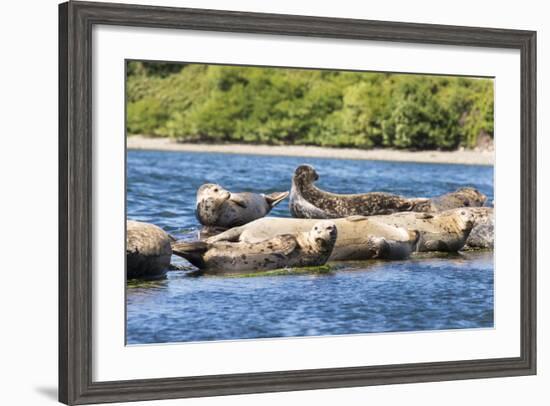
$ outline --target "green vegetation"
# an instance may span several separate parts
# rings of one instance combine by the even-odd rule
[[[331,266],[327,265],[322,265],[320,266],[303,267],[295,268],[283,268],[274,270],[266,271],[262,271],[247,273],[238,273],[226,275],[226,277],[233,278],[242,278],[259,277],[274,276],[291,275],[314,274],[330,274],[332,270]]]
[[[482,139],[493,138],[493,80],[487,79],[420,75],[225,66],[212,65],[129,62],[127,72],[127,134],[173,137],[188,142],[228,142],[270,144],[293,144],[364,148],[385,147],[412,149],[455,149],[460,146],[473,147]]]

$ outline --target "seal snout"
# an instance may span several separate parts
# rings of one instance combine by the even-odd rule
[[[474,227],[475,223],[475,215],[471,211],[462,209],[459,213],[459,217],[462,227],[463,230],[470,230]]]
[[[328,244],[332,244],[336,241],[337,233],[337,228],[334,222],[330,221],[323,221],[316,223],[312,229],[313,236],[316,243],[320,244],[323,247]]]

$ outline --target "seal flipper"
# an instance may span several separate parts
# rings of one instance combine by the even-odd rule
[[[278,240],[275,246],[273,243],[273,239],[264,241],[266,242],[261,244],[267,246],[271,250],[270,255],[280,257],[287,256],[297,248],[298,242],[295,236],[290,234],[283,234],[276,237]]]
[[[175,242],[171,244],[173,254],[182,257],[187,260],[193,265],[199,268],[203,268],[204,266],[203,254],[208,250],[209,244],[203,241],[196,241],[192,242]]]
[[[367,216],[357,215],[352,215],[344,218],[348,221],[355,222],[368,220],[368,218]]]
[[[206,243],[212,243],[224,241],[227,242],[238,242],[241,235],[244,230],[243,227],[235,227],[218,234],[210,237],[206,239]]]
[[[278,204],[289,196],[289,191],[284,191],[286,192],[275,192],[264,196],[268,205],[272,208]]]
[[[247,208],[247,206],[246,202],[242,197],[237,194],[234,194],[232,193],[229,198],[228,200],[234,203],[243,208]]]

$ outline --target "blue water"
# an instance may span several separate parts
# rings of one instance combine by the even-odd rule
[[[215,276],[192,276],[194,268],[181,258],[174,257],[174,262],[185,269],[169,272],[165,281],[130,283],[127,290],[127,343],[133,344],[277,337],[331,335],[380,332],[493,327],[493,257],[491,252],[447,255],[430,255],[397,262],[368,261],[336,264],[332,273],[234,278]],[[370,191],[384,191],[408,196],[429,197],[445,193],[462,186],[474,186],[493,199],[493,167],[429,164],[200,153],[129,151],[127,158],[127,218],[155,223],[180,239],[194,239],[199,226],[194,216],[195,191],[204,182],[216,182],[233,191],[271,192],[289,190],[293,169],[304,162],[315,166],[320,176],[317,186],[337,193],[356,193]],[[288,201],[284,201],[270,213],[277,216],[289,216]]]

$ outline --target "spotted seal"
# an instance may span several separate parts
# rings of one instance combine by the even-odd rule
[[[403,228],[377,222],[361,216],[332,220],[338,229],[338,234],[334,248],[330,257],[330,261],[339,260],[394,259],[402,259],[407,257],[415,248],[418,237],[417,232],[410,232]],[[230,241],[235,242],[256,243],[274,238],[276,235],[303,232],[310,229],[318,220],[310,219],[282,218],[266,217],[239,227],[235,227],[208,239],[209,242]]]
[[[172,244],[173,253],[186,259],[195,266],[204,270],[222,272],[259,271],[290,267],[318,266],[324,264],[329,258],[334,246],[337,236],[337,229],[333,221],[316,221],[308,231],[278,235],[260,242],[207,242],[203,241],[187,242],[176,242]]]
[[[482,207],[486,202],[488,197],[476,189],[471,187],[462,187],[453,192],[429,199],[429,205],[423,210],[418,211],[437,212],[464,207]]]
[[[267,215],[271,210],[275,206],[288,196],[289,192],[277,192],[270,194],[259,194],[246,192],[242,193],[232,193],[225,189],[218,184],[204,184],[198,189],[196,199],[196,216],[200,223],[205,226],[221,228],[227,229],[228,228],[242,225]]]
[[[491,207],[475,207],[468,210],[474,214],[474,227],[469,235],[463,250],[471,250],[486,249],[490,250],[494,249],[494,209]]]
[[[153,279],[163,277],[166,271],[169,266],[172,252],[171,247],[172,238],[163,230],[159,227],[149,223],[127,220],[126,225],[126,266],[127,278],[131,279],[138,278]]]
[[[356,215],[362,215],[367,216],[389,214],[408,211],[423,212],[435,212],[465,206],[482,206],[486,199],[485,195],[472,188],[461,188],[454,192],[430,199],[426,198],[408,198],[386,192],[373,192],[361,194],[337,194],[321,190],[313,184],[319,177],[315,169],[309,165],[301,165],[295,171],[292,181],[292,186],[290,194],[290,211],[293,216],[299,218],[338,218]]]
[[[470,233],[474,226],[475,222],[475,214],[468,208],[459,208],[436,213],[427,213],[405,212],[388,215],[373,216],[372,218],[385,224],[417,231],[419,234],[419,240],[416,247],[416,251],[420,252],[433,251],[440,251],[455,252],[461,250],[464,246]]]
[[[475,216],[470,209],[465,208],[438,213],[424,213],[408,212],[366,217],[367,216],[352,216],[340,219],[333,219],[338,229],[338,237],[330,260],[340,260],[380,258],[382,259],[405,258],[412,252],[437,251],[458,251],[463,247],[474,224]],[[319,220],[311,219],[281,218],[266,217],[240,227],[233,228],[208,239],[208,241],[238,241],[255,242],[270,238],[280,233],[303,231]],[[390,248],[373,257],[371,251],[366,243],[374,237],[383,239]]]

